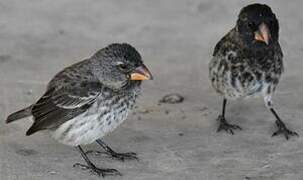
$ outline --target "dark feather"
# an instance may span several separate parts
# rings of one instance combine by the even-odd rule
[[[100,83],[96,82],[86,82],[86,86],[80,86],[81,82],[77,82],[80,84],[74,86],[68,87],[62,87],[58,89],[52,88],[47,91],[33,106],[32,111],[31,111],[34,118],[34,123],[31,127],[27,132],[26,135],[30,135],[40,130],[54,128],[73,118],[86,111],[96,99],[102,87]]]
[[[6,120],[6,123],[8,123],[21,119],[26,117],[31,116],[31,112],[32,106],[28,106],[30,107],[27,107],[21,110],[11,114],[11,116],[10,114]]]

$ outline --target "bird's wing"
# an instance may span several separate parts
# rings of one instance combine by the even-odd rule
[[[102,88],[102,84],[98,82],[88,82],[74,81],[66,85],[58,88],[54,87],[48,89],[46,93],[42,96],[32,108],[32,114],[34,118],[34,123],[31,128],[27,131],[27,135],[30,135],[40,130],[53,128],[57,127],[65,122],[86,111],[96,99],[100,93]]]
[[[223,37],[216,45],[213,52],[213,56],[216,56],[218,54],[218,50],[219,51],[223,44],[225,39]]]
[[[81,86],[71,87],[65,87],[61,88],[58,90],[54,91],[51,97],[50,97],[53,103],[57,106],[64,109],[73,109],[81,107],[84,105],[89,104],[95,101],[96,97],[100,94],[101,86],[101,84],[97,82],[83,82],[79,84]]]
[[[214,49],[213,56],[219,55],[218,54],[223,52],[234,46],[238,46],[236,45],[240,42],[237,42],[237,37],[235,35],[235,30],[234,28],[231,30],[222,38],[220,40],[216,45]]]

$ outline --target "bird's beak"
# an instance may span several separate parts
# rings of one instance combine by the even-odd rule
[[[271,37],[270,32],[268,27],[265,23],[261,23],[259,26],[257,31],[255,31],[255,39],[256,41],[260,41],[265,42],[268,46],[269,42],[269,41]]]
[[[142,64],[142,65],[138,67],[133,71],[131,72],[130,76],[130,80],[152,80],[153,78],[152,74],[150,72],[144,64]]]

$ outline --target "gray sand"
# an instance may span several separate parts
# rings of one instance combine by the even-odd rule
[[[270,137],[276,129],[273,116],[266,109],[261,98],[251,99],[229,103],[227,109],[227,118],[231,122],[239,125],[244,129],[232,136],[225,133],[216,133],[217,122],[215,120],[221,108],[221,100],[209,85],[207,66],[216,43],[235,23],[239,9],[250,1],[178,0],[107,0],[72,0],[54,1],[50,0],[10,1],[0,0],[0,112],[1,116],[0,127],[0,180],[53,180],[101,179],[72,167],[75,162],[83,162],[76,149],[56,143],[45,131],[26,138],[25,133],[31,123],[29,119],[7,125],[3,123],[8,114],[34,102],[44,92],[45,86],[52,76],[64,67],[90,56],[99,49],[113,42],[129,42],[140,51],[147,65],[154,74],[155,80],[144,83],[144,91],[134,112],[121,127],[104,139],[114,149],[121,152],[134,151],[138,153],[141,160],[122,163],[103,156],[90,156],[99,167],[116,168],[123,173],[124,177],[109,177],[105,179],[150,180],[276,180],[303,180],[303,175],[303,98],[303,81],[302,70],[303,38],[302,33],[303,21],[302,0],[275,0],[267,1],[279,18],[281,27],[280,40],[284,53],[286,70],[274,99],[276,108],[290,129],[297,131],[302,136],[286,141],[284,137]],[[169,93],[181,93],[185,98],[184,103],[157,105],[161,97]],[[99,150],[98,146],[94,144],[84,148]]]

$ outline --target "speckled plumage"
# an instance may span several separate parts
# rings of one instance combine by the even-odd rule
[[[279,43],[277,42],[270,47],[266,47],[257,51],[253,51],[248,48],[245,48],[239,37],[239,33],[234,27],[216,46],[213,55],[213,57],[209,64],[209,75],[212,85],[217,92],[228,99],[234,99],[256,95],[260,95],[271,99],[283,71],[282,52]]]
[[[102,137],[112,131],[126,119],[129,112],[132,108],[135,103],[136,99],[140,92],[140,87],[136,85],[132,85],[135,87],[128,87],[123,93],[113,92],[109,88],[104,88],[98,96],[95,101],[86,111],[56,128],[51,132],[53,137],[58,141],[64,144],[72,145],[73,146],[89,144]]]
[[[98,76],[95,70],[96,61],[100,61],[100,58],[114,58],[110,55],[117,57],[124,56],[125,53],[117,54],[108,53],[108,49],[99,51],[91,58],[75,64],[65,69],[59,73],[52,79],[48,85],[46,93],[32,107],[32,114],[34,119],[34,123],[31,128],[26,132],[28,136],[40,130],[46,129],[50,130],[53,137],[61,143],[74,146],[88,144],[102,137],[115,128],[126,119],[128,111],[131,109],[140,91],[140,81],[127,81],[127,84],[122,86],[118,89],[114,89],[105,85]],[[137,55],[136,61],[141,61],[141,57]],[[105,67],[99,66],[101,69]],[[111,69],[110,72],[115,73]],[[101,61],[107,61],[102,59]],[[113,74],[107,75],[112,76]]]
[[[121,175],[116,169],[101,169],[97,168],[90,161],[80,146],[89,144],[95,141],[109,153],[113,157],[121,160],[128,159],[137,159],[136,153],[116,153],[100,139],[120,125],[126,119],[129,112],[133,107],[137,98],[141,91],[141,80],[149,79],[153,78],[150,73],[143,63],[140,54],[132,46],[125,44],[112,44],[100,50],[90,58],[70,66],[58,73],[49,83],[45,93],[37,102],[26,108],[10,115],[7,119],[7,123],[29,116],[33,117],[34,123],[26,133],[26,135],[31,135],[42,130],[48,130],[54,139],[64,144],[77,147],[83,157],[87,163],[87,167],[99,175]]]
[[[220,124],[217,131],[225,130],[233,135],[235,129],[241,129],[239,126],[228,123],[225,118],[225,109],[227,100],[234,100],[240,98],[255,96],[263,96],[265,104],[275,117],[278,130],[273,135],[283,134],[287,139],[293,135],[298,134],[289,130],[277,114],[273,107],[272,98],[284,69],[283,62],[283,54],[279,42],[279,24],[277,19],[271,8],[266,5],[260,4],[252,4],[243,8],[240,13],[235,27],[230,31],[219,41],[215,47],[212,59],[209,64],[209,76],[212,86],[218,94],[222,95],[224,99],[223,102],[222,114],[218,118]]]

